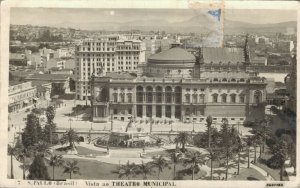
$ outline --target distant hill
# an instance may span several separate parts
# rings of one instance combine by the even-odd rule
[[[224,28],[224,32],[228,34],[235,33],[247,32],[266,33],[279,33],[279,32],[283,33],[287,31],[287,28],[294,28],[296,32],[297,24],[297,22],[295,21],[284,22],[268,24],[256,24],[244,22],[235,21],[229,20],[225,20]]]
[[[176,32],[188,32],[209,33],[210,31],[218,26],[218,22],[214,20],[215,18],[204,15],[198,15],[184,21],[176,22],[171,23],[167,21],[162,19],[148,20],[138,20],[127,22],[107,22],[104,20],[99,20],[99,22],[86,22],[82,23],[70,22],[64,22],[59,24],[51,25],[54,27],[69,27],[77,29],[88,30],[100,30],[119,31],[132,30],[153,31],[162,30],[173,33]],[[244,22],[228,20],[224,20],[224,32],[230,34],[230,33],[253,32],[270,32],[274,33],[281,32],[286,32],[286,28],[295,28],[296,31],[297,21],[284,22],[271,24],[256,24]]]

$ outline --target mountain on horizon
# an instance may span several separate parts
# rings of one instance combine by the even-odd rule
[[[56,24],[52,24],[48,26],[55,27],[72,28],[76,29],[87,30],[99,30],[118,31],[135,30],[148,31],[163,30],[170,33],[179,32],[192,32],[205,33],[210,32],[210,30],[218,27],[218,23],[211,18],[204,15],[198,15],[184,21],[174,22],[170,22],[166,20],[162,19],[142,20],[137,20],[126,22],[107,22],[104,20],[99,20],[99,22],[80,22],[78,23],[69,21]],[[240,21],[236,21],[225,19],[224,22],[224,29],[225,33],[248,32],[285,32],[287,28],[291,27],[296,29],[297,25],[297,21],[292,21],[276,23],[260,24],[244,22]],[[208,22],[213,22],[209,25]]]

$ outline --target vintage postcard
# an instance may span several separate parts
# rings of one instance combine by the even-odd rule
[[[229,1],[171,0],[153,1],[147,0],[83,1],[1,1],[1,114],[0,187],[198,187],[299,187],[297,141],[297,62],[299,3],[295,1]]]

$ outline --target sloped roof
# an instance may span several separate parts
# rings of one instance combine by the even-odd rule
[[[221,62],[224,63],[232,62],[230,63],[235,64],[238,62],[245,62],[244,51],[244,49],[242,48],[202,48],[202,51],[204,63],[208,64],[212,62],[213,64],[217,64]]]
[[[120,73],[116,72],[110,72],[105,74],[107,75],[105,76],[118,79],[132,79],[136,78],[136,76],[130,73],[126,72],[118,72]]]
[[[171,48],[171,49],[163,51],[159,53],[152,55],[147,59],[150,61],[169,61],[178,62],[182,62],[189,61],[187,62],[195,61],[195,56],[190,53],[187,51],[181,48]]]
[[[31,75],[25,78],[25,79],[32,80],[67,80],[70,76],[71,75],[61,74],[34,74],[32,75]]]

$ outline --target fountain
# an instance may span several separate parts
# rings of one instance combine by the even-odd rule
[[[145,129],[141,126],[136,126],[132,117],[129,123],[128,123],[126,127],[123,127],[119,130],[112,130],[109,134],[109,135],[98,140],[97,143],[99,143],[99,145],[106,145],[112,147],[123,147],[138,148],[142,148],[146,146],[144,145],[148,145],[156,142],[156,140],[152,138],[148,132],[145,132]]]

